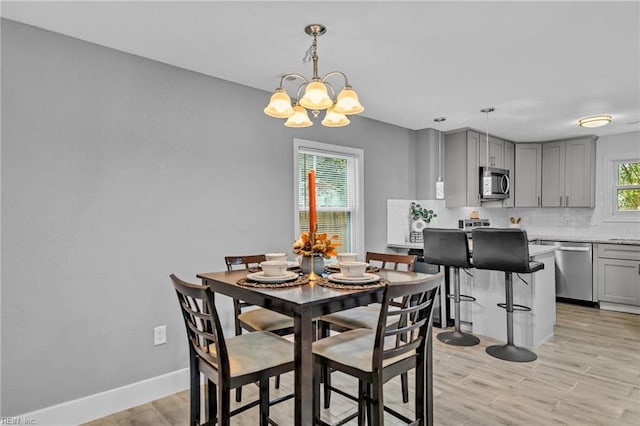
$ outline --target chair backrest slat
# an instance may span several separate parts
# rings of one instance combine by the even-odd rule
[[[234,270],[234,266],[243,266],[239,269],[248,269],[253,266],[258,266],[260,262],[266,261],[266,256],[263,254],[256,255],[230,256],[225,256],[225,261],[228,271]]]
[[[431,326],[434,303],[440,284],[439,280],[426,280],[421,282],[408,284],[391,284],[385,289],[376,334],[372,364],[373,371],[381,369],[383,360],[396,357],[413,351],[417,357],[425,353],[425,344],[428,333]],[[387,325],[387,319],[398,315],[400,319],[391,326]],[[399,309],[394,306],[394,300],[402,298],[402,305]],[[388,345],[389,338],[394,338],[395,342],[393,346]]]
[[[404,255],[385,253],[366,252],[365,260],[373,266],[377,266],[381,269],[399,271],[397,270],[413,271],[417,256],[413,255]],[[399,268],[402,264],[403,268]]]
[[[185,325],[188,340],[192,351],[215,368],[225,372],[229,372],[229,360],[221,324],[213,300],[213,294],[209,288],[199,285],[184,282],[172,274],[170,277],[175,288]],[[210,351],[213,344],[215,351]]]

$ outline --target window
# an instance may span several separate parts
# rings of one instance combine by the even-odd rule
[[[318,220],[318,232],[338,235],[341,245],[337,251],[363,253],[364,240],[363,235],[364,222],[363,218],[362,171],[363,151],[360,149],[331,145],[296,139],[294,143],[294,179],[296,183],[295,192],[295,236],[301,231],[308,231],[308,171],[314,168],[316,175],[316,205]]]
[[[605,221],[610,221],[635,222],[640,221],[640,159],[633,159],[633,157],[620,155],[615,158],[610,158],[606,159],[607,180],[608,180],[609,214]]]
[[[616,211],[636,211],[640,210],[640,162],[615,162],[616,182],[616,189],[615,193],[616,203]]]

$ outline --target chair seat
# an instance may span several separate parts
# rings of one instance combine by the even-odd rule
[[[276,335],[270,332],[261,331],[257,331],[225,339],[229,356],[230,372],[230,377],[237,377],[289,363],[293,363],[294,359],[294,348],[292,342],[282,337]],[[208,347],[213,357],[216,353],[216,349],[214,343]],[[255,356],[259,354],[262,356]]]
[[[543,262],[535,261],[530,261],[529,264],[529,271],[527,272],[531,273],[544,269],[544,264]]]
[[[363,306],[325,315],[319,318],[320,320],[345,329],[355,329],[359,328],[376,329],[380,312],[380,304],[373,304],[368,306]],[[391,316],[387,318],[387,326],[391,326],[396,324],[398,320],[398,316]]]
[[[249,327],[253,330],[274,331],[286,329],[294,327],[294,323],[293,318],[287,316],[267,309],[258,308],[252,310],[246,311],[238,315],[238,320]]]
[[[317,341],[313,343],[313,353],[347,366],[353,367],[366,372],[372,372],[372,366],[373,352],[376,334],[375,330],[367,329],[354,329],[329,337]],[[382,366],[386,367],[399,361],[415,355],[415,351],[409,351],[398,356],[383,360]],[[387,347],[392,347],[396,339],[389,339]]]

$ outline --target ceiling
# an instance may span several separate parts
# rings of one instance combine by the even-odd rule
[[[327,33],[318,39],[319,74],[337,70],[345,72],[365,108],[362,116],[415,130],[433,127],[448,130],[469,126],[485,131],[488,119],[479,109],[492,105],[496,110],[489,117],[489,132],[514,141],[540,141],[591,134],[602,136],[640,130],[640,1],[496,2],[475,1],[351,2],[275,2],[161,1],[65,2],[1,1],[1,15],[6,18],[266,91],[265,105],[283,73],[296,72],[311,77],[311,65],[301,61],[312,40],[303,30],[310,22],[326,25]],[[575,124],[580,117],[604,113],[613,115],[613,123],[599,129],[582,129]],[[432,119],[444,115],[448,120],[438,127]],[[293,96],[296,88],[292,82],[284,85]],[[341,87],[340,80],[332,77],[331,82]]]

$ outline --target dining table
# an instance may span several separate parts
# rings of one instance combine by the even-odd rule
[[[308,373],[314,371],[313,364],[312,343],[314,339],[314,318],[324,315],[382,301],[384,287],[376,286],[362,286],[362,288],[348,290],[320,285],[318,281],[310,281],[306,284],[294,287],[274,288],[252,287],[238,284],[239,280],[246,278],[249,271],[245,270],[199,273],[197,277],[216,294],[226,295],[292,317],[294,321],[294,416],[295,425],[310,425],[314,424],[313,413],[313,376]],[[427,274],[427,273],[381,270],[375,273],[389,285],[433,281],[438,284],[442,282],[443,273]],[[427,340],[427,352],[425,374],[425,384],[424,411],[427,417],[425,424],[433,426],[432,355],[431,330]]]

